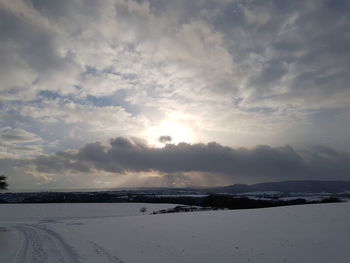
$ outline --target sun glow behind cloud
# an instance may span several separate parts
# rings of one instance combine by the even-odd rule
[[[171,143],[177,144],[181,142],[191,143],[195,142],[195,137],[194,133],[191,128],[182,124],[178,121],[174,121],[166,120],[167,121],[163,121],[157,126],[153,126],[148,129],[145,133],[145,136],[150,144],[159,147],[163,145],[164,144],[159,141],[160,136],[170,136],[171,138]]]

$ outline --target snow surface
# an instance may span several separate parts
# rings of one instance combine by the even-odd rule
[[[236,262],[282,262],[311,263],[348,262],[350,255],[350,203],[322,204],[259,209],[214,211],[155,215],[142,215],[139,211],[142,206],[148,207],[147,214],[158,209],[164,209],[175,205],[129,204],[59,204],[37,205],[0,205],[0,262],[54,262],[92,262],[136,262]]]
[[[63,203],[58,204],[0,204],[0,221],[6,221],[35,219],[39,220],[62,219],[83,218],[106,217],[110,217],[133,216],[143,214],[139,211],[143,207],[147,207],[147,213],[149,214],[154,211],[175,207],[177,204],[160,204],[138,203]]]

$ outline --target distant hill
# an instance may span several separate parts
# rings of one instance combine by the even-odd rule
[[[217,193],[234,193],[257,192],[276,191],[286,193],[296,192],[299,193],[318,193],[322,192],[333,193],[338,193],[348,191],[350,192],[350,181],[324,181],[308,180],[303,181],[292,181],[274,182],[254,184],[250,185],[242,184],[237,184],[230,186],[214,188],[210,189],[210,192]]]

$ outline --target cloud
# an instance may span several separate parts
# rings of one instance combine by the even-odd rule
[[[41,140],[37,135],[26,131],[22,129],[17,128],[13,129],[10,127],[3,127],[5,128],[0,128],[0,137],[1,141],[11,142],[16,143],[21,143],[36,142]]]
[[[334,2],[330,1],[310,2],[306,4],[299,2],[290,3],[273,1],[269,1],[262,4],[254,3],[243,6],[244,14],[242,20],[242,28],[233,29],[233,35],[243,31],[242,38],[238,39],[238,48],[233,47],[233,55],[237,52],[241,53],[242,65],[250,65],[254,69],[248,71],[247,81],[244,89],[253,88],[252,92],[247,101],[258,104],[264,103],[281,107],[285,102],[301,108],[338,107],[348,107],[348,100],[340,97],[349,93],[348,85],[345,84],[347,77],[344,71],[350,64],[349,54],[344,45],[350,41],[346,32],[350,22],[345,18],[346,14],[345,10],[349,10],[350,6],[344,1]],[[240,42],[247,45],[240,46]]]
[[[277,147],[263,146],[258,146],[252,149],[240,148],[236,149],[224,146],[214,142],[206,144],[199,143],[195,144],[182,143],[176,144],[168,144],[161,148],[153,148],[138,140],[118,137],[110,140],[110,145],[103,145],[98,142],[88,144],[76,151],[58,153],[54,155],[40,157],[33,160],[33,164],[37,167],[38,171],[49,173],[57,173],[68,171],[86,172],[91,171],[101,171],[120,174],[125,173],[132,173],[153,172],[163,174],[180,174],[193,172],[197,173],[212,174],[213,177],[218,176],[232,182],[239,178],[255,178],[280,180],[291,179],[346,179],[350,171],[350,153],[341,152],[325,147],[320,146],[306,151],[296,151],[290,146]]]
[[[0,128],[0,158],[22,156],[20,157],[31,156],[42,154],[42,146],[43,140],[38,135],[19,128],[3,127],[5,128]]]
[[[170,143],[172,141],[172,137],[170,136],[164,135],[159,137],[159,142],[164,143]]]
[[[276,145],[308,146],[321,143],[330,147],[348,150],[350,146],[348,135],[350,127],[350,78],[348,72],[350,66],[349,37],[348,30],[350,23],[348,16],[350,8],[348,1],[250,1],[222,0],[214,1],[102,0],[43,1],[39,0],[11,1],[0,0],[0,128],[12,127],[14,135],[8,134],[2,139],[2,154],[11,157],[42,153],[49,155],[58,151],[65,152],[83,147],[87,142],[100,141],[104,152],[110,150],[102,144],[111,137],[122,136],[144,137],[148,142],[156,142],[162,133],[149,136],[164,122],[181,124],[194,134],[193,142],[209,142],[214,140],[223,145],[253,147],[258,144],[268,144],[273,150]],[[28,140],[41,138],[43,142],[14,142],[12,136],[21,136],[16,128],[32,133]],[[102,164],[81,160],[78,165],[82,171],[99,168],[104,169]],[[127,171],[136,169],[123,164],[111,165],[112,161],[104,160],[111,171]],[[178,170],[161,168],[150,162],[139,170],[157,169],[165,173]],[[54,166],[61,167],[69,159],[52,157]],[[152,157],[157,151],[146,146]],[[226,174],[224,167],[215,171]],[[234,172],[243,174],[237,167]],[[41,164],[40,169],[50,169]],[[166,133],[175,139],[175,135]]]

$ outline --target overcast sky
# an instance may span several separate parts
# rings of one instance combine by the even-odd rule
[[[308,1],[266,0],[171,0],[59,0],[0,0],[0,173],[7,174],[11,189],[90,188],[132,186],[211,186],[272,181],[311,179],[334,180],[350,180],[350,2],[346,0],[312,0]]]

